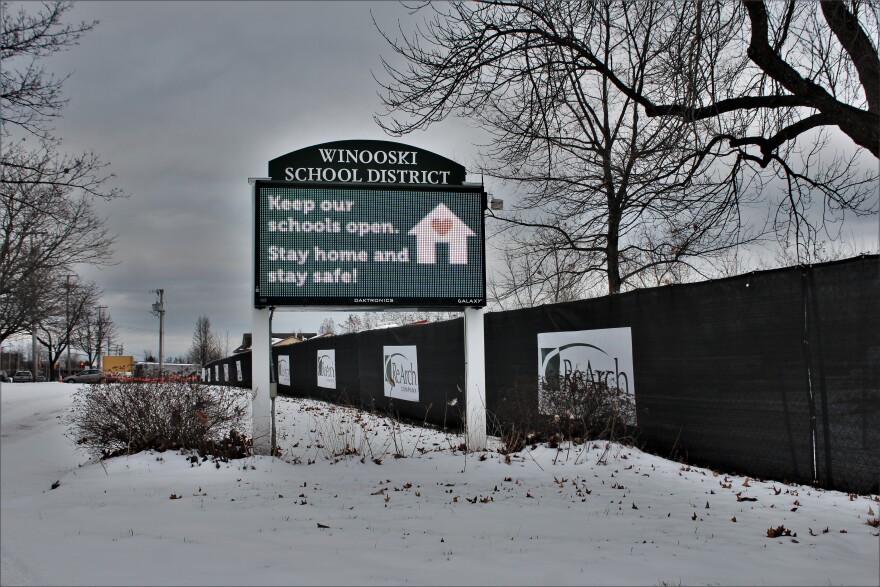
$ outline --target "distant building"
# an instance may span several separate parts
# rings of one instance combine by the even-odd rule
[[[272,346],[283,346],[300,342],[316,337],[318,333],[311,333],[297,332],[293,333],[274,332],[271,334],[272,342]],[[251,351],[252,341],[252,333],[243,333],[242,344],[233,350],[233,354]]]

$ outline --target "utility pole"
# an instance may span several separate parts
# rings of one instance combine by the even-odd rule
[[[152,313],[159,317],[160,322],[159,347],[159,377],[163,378],[164,346],[164,317],[165,313],[164,304],[164,289],[159,289],[154,291],[159,295],[158,302],[154,303],[152,307]]]
[[[71,371],[70,340],[71,329],[70,325],[69,308],[70,278],[76,275],[72,274],[67,274],[66,277],[66,348],[67,359],[66,357],[66,375],[70,375]]]
[[[36,322],[32,322],[32,370],[33,381],[38,381],[39,367],[39,355],[37,341],[37,326]]]
[[[36,308],[39,304],[36,292],[35,282],[32,276],[29,280],[31,287],[30,295],[35,296],[31,302],[33,314],[31,316],[31,330],[32,338],[31,342],[32,362],[31,369],[33,381],[38,381],[38,356]],[[29,239],[30,241],[30,247],[29,254],[33,260],[37,258],[36,252],[37,250],[33,242],[33,234],[31,234]]]
[[[108,307],[106,306],[98,306],[98,330],[97,353],[97,368],[103,371],[102,356],[103,334],[103,314],[102,310]]]

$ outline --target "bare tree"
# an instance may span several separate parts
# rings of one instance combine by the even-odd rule
[[[672,68],[647,91],[614,74],[613,64],[592,55],[583,55],[604,72],[612,82],[642,105],[649,116],[672,116],[690,120],[722,119],[730,113],[747,114],[761,124],[740,126],[735,133],[718,133],[717,137],[728,141],[742,156],[765,166],[784,157],[781,147],[819,127],[836,127],[876,158],[880,158],[880,59],[872,38],[878,38],[878,9],[871,1],[834,2],[756,1],[714,4],[698,2],[686,3],[671,34],[683,41],[675,53],[682,67]],[[701,57],[712,55],[735,58],[700,63]],[[682,82],[661,92],[658,84]]]
[[[46,73],[40,60],[74,45],[95,23],[66,24],[62,21],[73,2],[48,2],[29,5],[14,13],[5,1],[0,6],[0,62],[0,140],[4,146],[0,151],[0,227],[0,304],[4,318],[16,313],[6,308],[24,305],[22,298],[29,282],[48,271],[71,269],[76,263],[107,264],[111,259],[113,239],[108,233],[105,221],[94,210],[94,199],[110,199],[123,195],[119,189],[105,187],[111,176],[104,172],[105,165],[92,153],[69,155],[59,152],[60,140],[53,135],[52,121],[59,116],[65,103],[60,94],[63,80]],[[0,327],[0,337],[22,331],[13,322],[4,322]]]
[[[336,332],[336,325],[334,319],[328,317],[323,320],[319,328],[318,335],[334,335]]]
[[[192,337],[191,346],[188,355],[188,362],[202,366],[207,364],[224,356],[217,335],[213,332],[210,319],[206,315],[202,315],[197,319],[196,328]]]
[[[461,317],[461,313],[457,311],[421,311],[413,312],[389,310],[376,312],[369,311],[349,314],[341,324],[334,324],[335,328],[334,333],[344,334],[368,331],[373,329],[410,325],[419,323],[444,321]]]
[[[552,43],[531,31],[538,26],[550,30],[576,27],[579,41],[624,65],[627,78],[642,85],[654,53],[655,30],[675,6],[662,3],[640,3],[640,12],[625,2],[613,6],[570,2],[525,5],[456,3],[444,11],[416,40],[395,41],[393,46],[413,66],[403,71],[386,64],[391,81],[386,87],[386,106],[414,117],[405,123],[392,116],[379,122],[392,133],[408,132],[429,122],[439,112],[459,112],[477,120],[494,137],[482,171],[524,187],[516,213],[503,215],[511,253],[531,266],[520,268],[527,273],[508,281],[553,292],[562,282],[568,287],[603,273],[609,294],[632,286],[636,276],[657,265],[668,266],[721,253],[747,240],[736,212],[737,197],[729,190],[729,176],[692,150],[692,128],[678,120],[645,118],[638,105],[617,89],[567,45]]]
[[[339,326],[342,334],[354,333],[364,330],[361,317],[356,314],[350,314]]]
[[[0,295],[6,300],[13,298],[35,275],[55,270],[59,272],[78,263],[106,263],[111,259],[113,238],[108,235],[104,219],[97,215],[90,199],[85,194],[75,198],[60,188],[26,183],[5,183],[16,171],[8,167],[5,162],[0,174],[3,197],[0,203],[0,225],[3,229],[0,244]],[[8,330],[12,324],[4,324],[0,330]]]
[[[590,281],[590,276],[577,271],[576,254],[568,250],[552,249],[545,252],[523,247],[522,251],[513,252],[509,247],[500,251],[502,267],[487,282],[489,297],[503,309],[527,308],[544,304],[565,302],[588,297],[603,284]]]
[[[820,242],[839,238],[846,214],[876,214],[878,187],[877,160],[880,148],[880,59],[872,39],[878,39],[878,9],[871,0],[812,2],[789,0],[778,2],[751,1],[715,3],[692,2],[684,4],[677,24],[671,28],[671,38],[681,40],[666,60],[677,65],[657,69],[652,84],[641,89],[614,75],[611,63],[595,63],[619,88],[643,106],[648,117],[679,117],[702,129],[707,153],[722,144],[718,155],[735,171],[774,181],[773,191],[782,195],[775,203],[774,225],[783,248],[794,248],[796,262],[808,262]],[[855,150],[842,145],[846,136],[853,141]]]
[[[703,258],[721,256],[765,232],[762,220],[746,229],[751,204],[772,199],[775,191],[761,189],[775,179],[784,187],[777,202],[776,227],[784,237],[805,240],[846,212],[869,213],[878,175],[873,169],[862,173],[857,156],[818,160],[830,134],[805,134],[802,147],[791,130],[777,133],[773,158],[758,157],[749,151],[769,143],[745,139],[751,132],[782,123],[782,108],[769,115],[752,96],[763,88],[779,89],[745,57],[745,13],[740,2],[649,3],[630,1],[490,1],[423,5],[417,10],[433,12],[413,36],[383,34],[405,66],[384,62],[386,81],[381,81],[386,112],[376,118],[385,131],[399,136],[428,126],[455,114],[473,119],[493,136],[481,171],[524,186],[519,213],[504,216],[517,258],[529,253],[534,257],[533,267],[546,267],[558,250],[576,253],[575,271],[584,276],[596,271],[605,273],[609,293],[639,284],[641,272],[701,271]],[[707,110],[673,108],[670,103],[709,104],[721,95],[746,97],[740,108],[710,117]],[[782,97],[788,119],[806,117],[803,103]],[[812,199],[820,199],[820,220],[810,217]],[[559,277],[551,273],[545,285]]]
[[[68,348],[68,343],[73,341],[77,329],[83,326],[88,313],[98,306],[101,291],[94,282],[72,283],[68,291],[61,279],[54,279],[52,288],[43,289],[38,299],[53,301],[53,312],[42,319],[37,325],[37,339],[47,349],[50,367],[50,380],[54,380],[57,373],[57,365]],[[109,337],[116,330],[109,322],[105,325]]]
[[[86,356],[89,365],[95,365],[98,357],[106,346],[107,340],[116,335],[116,327],[109,312],[103,311],[98,306],[90,306],[82,314],[81,319],[71,334],[71,347],[81,350]]]
[[[3,105],[0,116],[3,127],[16,126],[39,138],[52,139],[49,131],[52,120],[58,117],[66,101],[61,98],[61,88],[64,80],[47,73],[40,63],[41,59],[77,44],[81,36],[93,28],[97,23],[66,24],[62,22],[63,15],[74,6],[72,2],[42,2],[36,14],[31,14],[22,7],[16,13],[11,10],[7,1],[0,3],[0,15],[3,24],[0,30],[0,59],[4,64],[0,77]],[[17,59],[25,61],[23,65],[13,67],[12,62]]]
[[[96,345],[95,351],[98,356],[109,354],[111,341],[117,336],[118,331],[115,323],[106,307],[98,307],[95,325],[97,334]]]
[[[221,357],[226,357],[230,355],[233,347],[231,338],[228,330],[226,330],[222,339],[217,334],[218,346],[218,350]]]
[[[36,326],[57,311],[57,299],[48,294],[58,282],[58,273],[49,268],[30,272],[27,279],[17,279],[14,288],[5,293],[0,294],[0,342],[15,334],[23,332],[33,332]]]

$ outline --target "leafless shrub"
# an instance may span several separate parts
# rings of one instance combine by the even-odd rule
[[[203,454],[226,458],[241,458],[251,453],[251,440],[241,433],[247,412],[245,398],[241,390],[229,387],[206,386],[192,381],[159,382],[155,381],[124,381],[124,382],[81,387],[74,395],[72,408],[67,420],[69,437],[80,447],[94,457],[105,458],[152,449],[159,450],[191,449]]]
[[[588,440],[606,440],[631,445],[635,422],[635,405],[631,395],[600,380],[593,380],[584,373],[577,371],[571,374],[552,379],[542,378],[537,398],[533,390],[518,391],[503,397],[498,409],[491,417],[502,444],[502,452],[508,454],[521,451],[529,445],[544,442],[554,449],[566,441],[576,444],[582,444]]]
[[[560,375],[554,379],[542,378],[539,396],[539,413],[551,416],[558,431],[564,434],[564,439],[570,439],[576,436],[613,440],[617,440],[626,430],[628,425],[635,425],[635,407],[633,397],[622,389],[609,385],[606,381],[593,379],[582,371],[575,371],[567,376]]]

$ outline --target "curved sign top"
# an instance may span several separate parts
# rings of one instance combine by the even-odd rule
[[[464,166],[438,154],[416,147],[391,141],[371,140],[341,140],[306,147],[286,154],[269,161],[269,176],[272,180],[296,183],[332,183],[409,184],[447,186],[464,185],[466,174]]]

